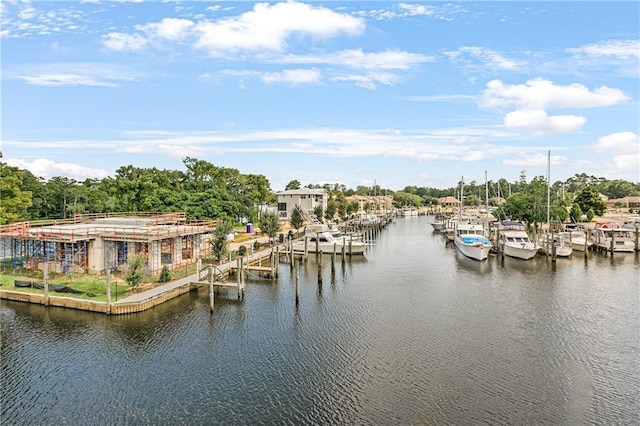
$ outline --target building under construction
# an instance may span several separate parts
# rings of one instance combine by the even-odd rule
[[[202,251],[208,247],[208,241],[215,227],[215,222],[209,221],[187,222],[184,213],[107,213],[103,214],[77,215],[72,219],[12,223],[0,227],[0,255],[4,261],[4,268],[35,270],[41,269],[44,262],[48,264],[49,271],[60,273],[102,274],[108,270],[113,271],[125,264],[129,256],[140,253],[146,255],[148,272],[154,274],[159,273],[164,266],[173,269],[196,262]]]

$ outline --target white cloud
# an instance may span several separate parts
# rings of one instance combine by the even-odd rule
[[[187,19],[165,18],[158,22],[152,22],[134,26],[137,32],[130,34],[119,32],[112,32],[104,36],[102,41],[104,46],[110,49],[120,51],[136,51],[148,46],[160,46],[162,41],[177,41],[187,39],[193,43],[193,47],[207,50],[212,56],[222,56],[233,52],[248,51],[258,52],[271,51],[281,51],[286,47],[287,39],[293,35],[308,36],[316,38],[331,38],[342,34],[353,35],[361,34],[364,30],[364,21],[347,14],[342,14],[323,7],[315,7],[311,5],[294,1],[288,1],[271,5],[267,3],[256,3],[252,10],[233,17],[227,17],[216,20],[203,20],[195,22]]]
[[[103,45],[109,49],[117,51],[137,51],[142,49],[148,44],[148,39],[139,34],[129,34],[113,32],[103,36]]]
[[[207,50],[214,55],[218,55],[225,51],[246,50],[252,51],[265,50],[279,51],[285,47],[287,38],[294,34],[306,35],[322,38],[334,37],[340,34],[358,35],[364,31],[364,24],[363,20],[322,7],[314,7],[310,5],[293,1],[271,5],[264,3],[257,3],[252,10],[232,18],[224,18],[217,21],[206,21],[197,23],[193,30],[199,35],[196,46]]]
[[[198,79],[212,83],[220,83],[221,79],[217,76],[231,76],[241,78],[256,78],[268,84],[279,83],[286,83],[294,85],[309,84],[317,84],[322,82],[322,75],[320,71],[315,69],[287,69],[277,72],[266,72],[246,70],[221,70],[218,75],[209,73],[201,74]]]
[[[397,8],[403,11],[409,16],[415,16],[419,15],[432,16],[435,12],[435,8],[431,6],[414,4],[406,3],[399,3]]]
[[[359,16],[365,16],[370,19],[379,20],[401,19],[410,17],[423,16],[432,17],[436,15],[436,9],[433,5],[428,5],[408,3],[400,3],[392,5],[390,8],[383,8],[364,10],[354,13]],[[446,8],[451,5],[441,5],[440,9]]]
[[[548,116],[544,110],[529,110],[519,109],[506,114],[504,121],[506,128],[525,128],[532,129],[535,134],[557,133],[562,134],[574,132],[580,130],[586,122],[586,118],[573,115],[568,115]]]
[[[386,50],[382,52],[372,53],[366,53],[359,49],[349,49],[327,54],[317,55],[288,55],[282,56],[270,61],[277,63],[308,64],[316,64],[337,65],[357,69],[407,69],[418,64],[436,60],[430,56],[397,50]]]
[[[267,83],[287,83],[295,85],[304,84],[316,84],[321,82],[322,77],[320,71],[313,69],[288,69],[280,72],[264,73],[261,76],[262,80]]]
[[[5,73],[6,77],[19,79],[31,85],[42,86],[87,86],[116,87],[126,81],[135,81],[141,76],[140,72],[122,66],[105,63],[51,63],[19,65],[8,67]]]
[[[148,38],[154,39],[158,38],[160,39],[176,41],[185,38],[188,34],[188,29],[195,25],[192,21],[184,19],[169,18],[165,18],[156,23],[150,23],[142,25],[135,25],[137,30],[145,32]]]
[[[640,151],[640,139],[638,135],[632,132],[627,131],[625,132],[618,132],[601,137],[594,143],[593,147],[596,151],[605,153],[614,152],[621,154],[638,154]]]
[[[49,179],[53,177],[62,176],[82,181],[88,178],[95,179],[102,179],[110,175],[105,170],[88,168],[74,163],[57,163],[51,160],[43,158],[36,159],[31,162],[24,160],[12,158],[7,158],[6,163],[10,166],[28,170],[35,176]]]
[[[32,19],[35,15],[36,17],[36,9],[29,5],[27,5],[20,10],[17,15],[20,19],[27,20]]]
[[[396,75],[391,73],[379,72],[371,72],[361,75],[354,74],[340,75],[334,77],[330,80],[335,81],[353,82],[356,86],[371,90],[375,90],[379,84],[380,85],[393,86],[400,78]]]
[[[549,159],[548,154],[523,152],[515,158],[504,159],[503,164],[511,166],[524,167],[529,167],[542,169],[546,169]],[[554,155],[550,157],[550,162],[552,166],[559,166],[566,165],[570,162],[566,157]]]
[[[640,178],[640,154],[636,153],[634,154],[630,154],[614,155],[611,162],[613,166],[612,168],[618,176],[624,176],[624,179],[634,182],[637,182]]]
[[[607,56],[622,58],[640,58],[640,40],[610,40],[599,42],[600,43],[589,44],[576,48],[570,48],[566,50],[578,56],[583,55],[593,57],[609,57]]]
[[[495,51],[486,48],[474,46],[460,46],[457,50],[444,52],[447,57],[456,62],[460,62],[467,65],[473,66],[472,59],[479,60],[483,66],[495,70],[514,70],[525,64],[525,63],[509,59]]]
[[[565,86],[555,85],[552,81],[541,79],[531,79],[524,84],[516,85],[506,85],[499,80],[492,80],[486,84],[481,105],[485,107],[495,107],[514,106],[526,109],[544,109],[552,107],[561,108],[581,108],[609,106],[624,102],[631,99],[621,91],[604,86],[598,88],[593,91],[581,84],[573,84]]]
[[[23,80],[28,84],[39,86],[92,86],[115,87],[118,85],[112,82],[99,81],[89,76],[85,76],[77,74],[42,74],[38,75],[22,76],[17,77]]]

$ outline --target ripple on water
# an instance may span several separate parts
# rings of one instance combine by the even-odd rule
[[[445,244],[423,218],[400,220],[388,227],[363,257],[338,261],[332,274],[330,257],[325,257],[321,287],[313,257],[300,269],[300,302],[296,308],[293,273],[287,264],[281,264],[278,283],[249,282],[244,301],[238,301],[233,293],[217,296],[214,314],[209,312],[207,291],[189,294],[141,314],[115,317],[9,302],[0,305],[2,324],[1,380],[2,424],[477,424],[634,424],[639,410],[638,274],[640,270],[637,255],[575,259],[553,265],[543,257],[526,262],[492,256],[482,264],[460,256],[454,246]]]

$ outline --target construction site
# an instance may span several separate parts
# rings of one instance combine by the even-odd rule
[[[3,261],[2,269],[34,271],[41,270],[46,262],[49,272],[63,273],[100,274],[112,272],[125,265],[129,256],[143,253],[147,260],[147,272],[152,275],[160,272],[165,266],[171,270],[195,263],[207,246],[216,223],[212,221],[187,221],[184,213],[158,213],[137,212],[133,213],[110,213],[77,215],[70,219],[12,223],[0,226],[0,255]]]

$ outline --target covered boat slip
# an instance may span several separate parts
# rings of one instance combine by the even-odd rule
[[[215,228],[215,223],[211,221],[195,221],[187,222],[183,213],[111,213],[99,215],[76,215],[72,220],[25,222],[11,224],[0,227],[0,255],[4,260],[4,268],[35,270],[42,269],[42,263],[47,262],[50,272],[63,273],[104,273],[107,269],[113,270],[125,264],[129,255],[141,253],[147,257],[147,265],[150,273],[158,273],[165,265],[172,269],[195,262],[206,242],[206,238]]]

